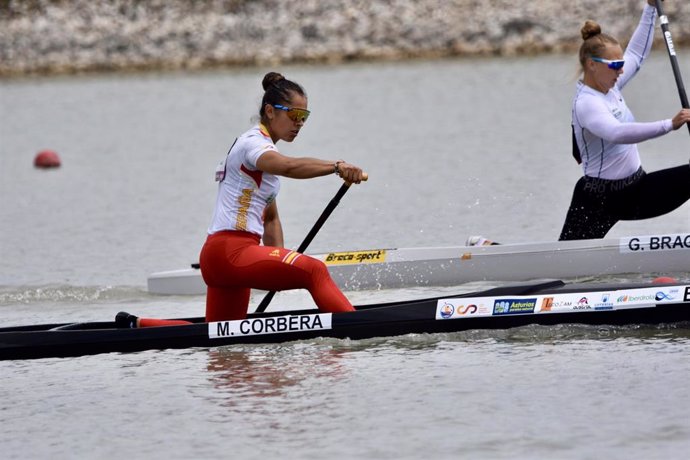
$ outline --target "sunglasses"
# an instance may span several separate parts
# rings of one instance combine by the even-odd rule
[[[624,67],[625,61],[623,60],[610,60],[597,57],[590,57],[593,61],[602,63],[607,64],[608,68],[615,70],[618,70]]]
[[[285,106],[278,104],[274,104],[273,107],[280,110],[287,112],[287,116],[295,123],[300,122],[306,122],[310,114],[310,110],[298,108],[293,108]]]

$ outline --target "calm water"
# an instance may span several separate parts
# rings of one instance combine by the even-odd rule
[[[0,363],[0,450],[3,458],[71,458],[90,451],[94,458],[516,458],[684,458],[690,445],[690,406],[686,391],[690,365],[690,329],[589,328],[566,326],[358,341],[324,340],[277,345],[186,350]],[[4,325],[111,318],[119,309],[154,316],[201,315],[204,297],[157,297],[145,293],[146,276],[151,272],[184,267],[196,260],[210,218],[215,194],[213,171],[236,135],[246,129],[260,102],[260,80],[267,68],[194,74],[158,74],[0,81],[0,322]],[[345,159],[361,165],[370,173],[370,182],[351,189],[310,247],[311,251],[462,244],[471,233],[507,242],[556,240],[579,169],[570,156],[569,118],[575,67],[571,56],[465,60],[280,68],[307,88],[313,116],[294,145],[282,144],[284,153]],[[309,181],[284,181],[279,203],[288,246],[297,247],[340,185],[333,176]],[[673,116],[680,104],[667,57],[659,51],[625,93],[639,121]],[[644,166],[651,171],[689,161],[690,139],[686,130],[641,145]],[[690,203],[673,213],[646,221],[618,223],[611,236],[690,230]],[[416,289],[347,293],[356,304],[472,290],[477,284],[436,290]],[[43,171],[32,168],[33,155],[42,148],[56,149],[64,164],[59,170]],[[309,304],[307,294],[295,292],[277,296],[271,306]],[[690,75],[690,53],[679,54],[683,75]]]

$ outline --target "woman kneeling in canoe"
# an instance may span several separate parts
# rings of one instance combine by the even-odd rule
[[[306,179],[335,174],[350,183],[361,183],[364,172],[358,167],[341,160],[329,161],[313,158],[295,158],[282,155],[274,145],[281,140],[291,142],[296,138],[311,112],[307,108],[307,96],[301,86],[277,73],[267,73],[262,82],[264,93],[259,112],[260,123],[241,135],[232,146],[224,162],[218,168],[216,175],[219,186],[215,208],[207,239],[200,253],[200,266],[203,279],[207,285],[206,318],[208,322],[241,319],[246,318],[251,288],[273,291],[304,288],[308,290],[320,310],[330,312],[354,311],[351,304],[335,284],[322,261],[284,248],[283,233],[276,200],[280,187],[279,176],[301,179]]]
[[[690,168],[688,164],[647,174],[642,167],[636,143],[661,136],[679,128],[690,120],[690,110],[684,109],[671,118],[654,122],[640,123],[635,120],[620,91],[637,73],[652,47],[656,11],[653,0],[648,0],[638,26],[624,52],[616,38],[601,32],[600,25],[588,20],[580,31],[584,41],[580,49],[579,57],[584,77],[578,82],[572,108],[573,154],[582,164],[584,175],[577,183],[559,240],[603,238],[619,220],[635,220],[656,217],[674,210],[690,199]]]
[[[278,73],[270,72],[263,79],[264,94],[259,113],[261,122],[236,139],[226,157],[216,171],[216,179],[219,185],[215,208],[207,239],[200,253],[200,266],[203,279],[207,285],[206,322],[246,319],[251,288],[273,291],[292,289],[308,289],[320,311],[331,312],[355,311],[353,306],[334,283],[324,263],[317,259],[284,248],[283,233],[275,200],[280,188],[279,176],[301,179],[306,179],[335,174],[350,183],[360,183],[365,175],[360,168],[341,160],[329,161],[312,158],[293,158],[282,155],[274,145],[280,140],[291,142],[296,138],[310,114],[304,89],[298,84],[286,79]],[[115,319],[118,327],[146,327],[188,324],[183,320],[171,320],[137,317],[121,311]]]

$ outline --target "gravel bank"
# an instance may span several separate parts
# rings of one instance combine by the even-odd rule
[[[599,21],[607,32],[626,41],[637,23],[644,0],[595,1],[591,0],[544,0],[528,1],[488,0],[481,2],[473,0],[211,0],[200,1],[175,0],[0,0],[0,76],[10,76],[138,69],[193,69],[217,66],[278,64],[296,62],[340,62],[350,60],[470,55],[513,55],[552,52],[571,52],[580,45],[579,30],[584,20],[590,18]],[[677,46],[690,43],[690,0],[667,0],[665,8]]]

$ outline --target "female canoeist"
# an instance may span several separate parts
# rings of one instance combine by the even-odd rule
[[[573,154],[581,165],[585,174],[577,183],[559,240],[603,238],[618,220],[636,220],[659,216],[678,208],[690,198],[690,165],[684,165],[647,174],[642,167],[636,143],[661,136],[679,128],[690,121],[690,110],[684,108],[671,119],[642,123],[636,122],[621,94],[621,89],[635,76],[651,49],[656,18],[655,0],[647,0],[641,19],[624,53],[618,41],[604,32],[596,22],[587,21],[580,31],[583,39],[579,54],[583,78],[578,81],[572,108]]]
[[[259,112],[261,122],[243,134],[236,140],[216,174],[219,185],[215,208],[207,239],[200,253],[200,266],[203,279],[207,285],[206,320],[210,322],[246,318],[251,288],[273,291],[303,288],[308,290],[321,311],[338,312],[354,310],[351,304],[334,283],[325,265],[320,260],[283,248],[283,232],[275,199],[280,187],[279,176],[304,179],[335,174],[350,183],[360,183],[364,177],[361,169],[342,160],[330,161],[312,158],[295,158],[282,155],[274,145],[281,140],[292,142],[300,132],[310,113],[307,109],[307,97],[302,86],[272,71],[263,78],[264,95]]]
[[[251,288],[273,291],[304,288],[308,290],[320,310],[330,312],[354,311],[353,306],[334,283],[324,263],[317,259],[283,248],[283,231],[275,200],[280,188],[279,176],[302,179],[312,178],[334,174],[351,183],[360,183],[363,179],[363,170],[342,160],[330,161],[312,158],[295,158],[282,155],[274,145],[280,140],[290,142],[294,140],[310,115],[305,91],[300,85],[285,78],[278,73],[270,72],[263,77],[264,94],[259,112],[260,122],[235,140],[226,157],[216,171],[216,179],[219,183],[215,209],[205,242],[200,253],[200,265],[202,276],[207,285],[206,322],[246,319]],[[117,326],[128,328],[189,324],[183,320],[170,320],[138,317],[121,311],[116,317]]]

